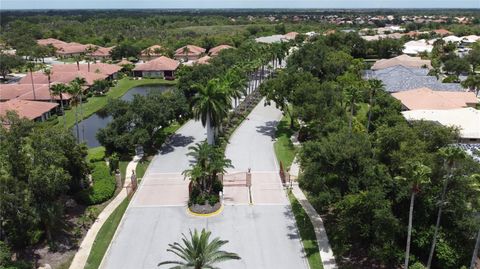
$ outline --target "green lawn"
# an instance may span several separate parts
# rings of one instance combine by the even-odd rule
[[[169,81],[162,79],[152,79],[132,80],[128,78],[125,78],[118,81],[117,85],[113,87],[109,90],[105,96],[95,96],[88,98],[87,102],[83,103],[83,118],[87,118],[94,113],[101,109],[107,105],[109,99],[119,98],[125,94],[128,90],[134,87],[142,85],[155,84],[173,85],[176,84],[176,81]],[[75,123],[75,108],[65,111],[66,123],[67,128],[73,127]],[[63,127],[63,117],[60,117],[58,122],[57,127]]]
[[[142,179],[150,163],[150,160],[143,160],[137,165],[136,170],[136,172],[137,178]]]
[[[98,146],[100,147],[89,148],[88,151],[87,158],[87,162],[88,162],[92,161],[90,160],[97,161],[101,160],[105,158],[105,148],[102,146]]]
[[[129,203],[129,199],[127,197],[112,213],[100,229],[97,235],[93,245],[86,264],[84,269],[97,269],[99,266],[112,239],[126,209],[127,209]]]
[[[274,144],[274,148],[276,156],[279,162],[282,162],[284,169],[288,169],[293,161],[296,154],[297,150],[293,144],[290,139],[294,132],[290,127],[290,119],[288,116],[284,116],[280,122],[277,127],[276,134],[276,141]]]
[[[323,269],[323,266],[319,252],[318,244],[317,243],[313,225],[310,220],[308,216],[300,204],[291,192],[289,194],[289,198],[299,231],[307,258],[311,269]]]

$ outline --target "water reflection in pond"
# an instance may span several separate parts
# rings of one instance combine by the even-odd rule
[[[112,121],[112,117],[107,115],[103,112],[99,111],[81,122],[79,125],[80,137],[83,137],[82,132],[82,127],[84,130],[84,140],[88,147],[96,147],[101,145],[96,138],[96,134],[99,129],[106,127],[106,125]],[[120,99],[122,100],[129,101],[133,100],[134,95],[137,94],[144,96],[151,92],[158,92],[158,93],[173,89],[173,86],[159,85],[145,85],[143,86],[138,86],[131,89],[123,95]],[[76,130],[75,126],[71,129],[76,138]]]

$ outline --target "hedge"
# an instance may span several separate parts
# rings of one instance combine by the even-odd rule
[[[114,194],[116,187],[116,181],[114,176],[110,174],[108,166],[103,162],[95,162],[92,174],[93,184],[92,186],[78,193],[78,200],[83,203],[87,205],[91,205],[98,204],[102,203],[110,199]]]

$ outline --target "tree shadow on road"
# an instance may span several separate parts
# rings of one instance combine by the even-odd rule
[[[194,142],[194,137],[192,136],[185,136],[177,133],[171,136],[168,141],[166,141],[159,151],[161,155],[168,154],[168,153],[173,152],[175,147],[185,147],[190,144]]]
[[[264,124],[266,125],[256,126],[256,130],[257,132],[270,137],[273,139],[275,136],[276,126],[278,125],[278,121],[269,121]]]

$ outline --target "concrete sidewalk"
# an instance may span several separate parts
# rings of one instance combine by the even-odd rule
[[[299,187],[298,184],[294,184],[293,187],[292,192],[303,208],[309,217],[314,227],[315,232],[320,254],[324,269],[334,269],[338,268],[336,264],[334,255],[329,243],[328,237],[324,226],[323,221],[316,211],[307,199],[303,192]]]
[[[108,218],[112,213],[120,204],[127,196],[126,188],[130,183],[130,177],[131,173],[135,170],[138,163],[141,158],[138,156],[134,156],[133,160],[128,163],[126,170],[125,181],[122,189],[117,195],[104,209],[99,215],[93,224],[88,231],[74,257],[69,269],[83,269],[85,266],[89,255],[96,237],[100,229]]]

